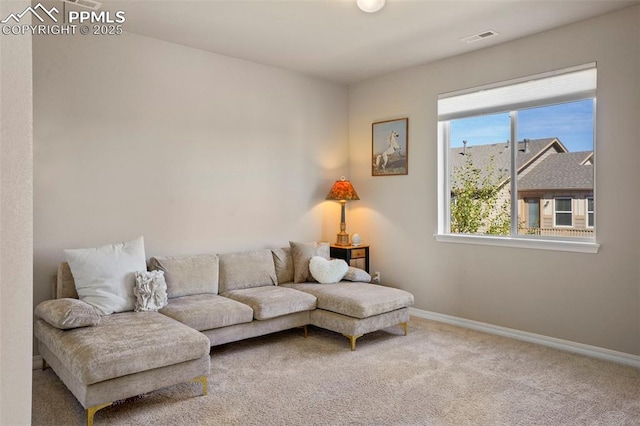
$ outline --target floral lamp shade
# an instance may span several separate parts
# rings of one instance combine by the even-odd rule
[[[343,176],[340,180],[336,181],[329,192],[326,198],[328,200],[339,200],[337,201],[346,200],[344,201],[358,200],[360,199],[357,193],[351,183]]]

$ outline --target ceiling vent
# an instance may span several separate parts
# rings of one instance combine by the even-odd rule
[[[492,37],[498,35],[499,33],[493,30],[488,30],[477,34],[465,37],[461,39],[460,40],[468,44]]]

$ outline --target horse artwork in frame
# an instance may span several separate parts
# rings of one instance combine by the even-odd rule
[[[408,175],[408,118],[396,119],[372,123],[372,176]]]

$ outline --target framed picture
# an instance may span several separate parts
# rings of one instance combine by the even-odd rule
[[[372,123],[372,176],[408,175],[408,118],[398,119]]]

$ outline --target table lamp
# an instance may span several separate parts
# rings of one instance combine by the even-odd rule
[[[355,200],[359,200],[359,196],[349,181],[343,176],[339,180],[334,183],[326,198],[328,200],[338,200],[341,205],[341,216],[340,231],[337,235],[337,240],[336,245],[343,246],[349,246],[349,235],[346,231],[345,210],[346,201]]]

